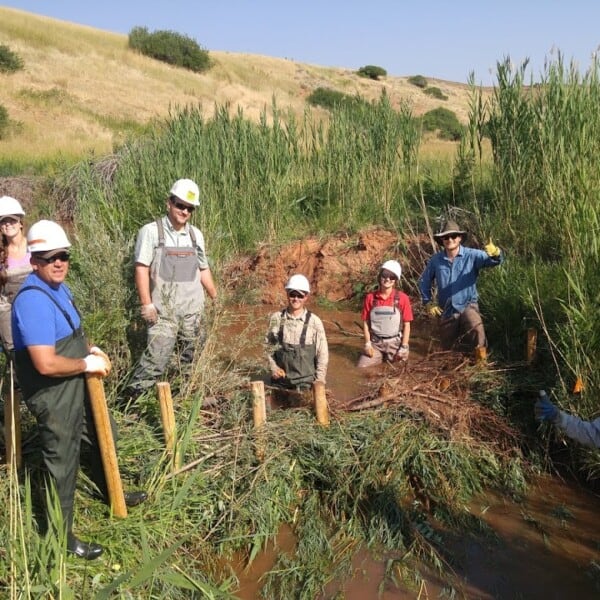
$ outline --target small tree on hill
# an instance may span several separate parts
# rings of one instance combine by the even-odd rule
[[[387,75],[387,71],[383,68],[378,66],[372,65],[367,65],[359,68],[357,72],[359,76],[369,78],[375,80],[379,80],[380,77],[384,77]]]
[[[0,43],[0,72],[5,73],[12,73],[23,68],[24,64],[23,59],[6,45]]]
[[[422,118],[423,129],[427,131],[438,131],[438,136],[442,139],[456,141],[460,140],[464,132],[464,128],[460,123],[455,113],[447,108],[439,107],[424,114]]]
[[[427,79],[421,75],[416,75],[408,78],[408,82],[418,87],[422,88],[426,88],[428,84]]]
[[[133,27],[129,34],[129,47],[145,55],[167,63],[197,72],[207,71],[211,65],[208,51],[200,46],[196,41],[189,37],[173,31],[160,30],[150,33],[146,27]]]

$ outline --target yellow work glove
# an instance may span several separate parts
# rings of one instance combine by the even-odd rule
[[[487,254],[491,257],[495,258],[499,256],[501,252],[500,248],[495,245],[490,238],[488,242],[484,247]]]
[[[367,356],[371,358],[374,356],[374,351],[372,347],[372,345],[370,341],[369,341],[365,343],[363,353]]]
[[[425,305],[425,307],[427,312],[430,317],[437,317],[441,316],[443,311],[442,310],[435,302],[431,301]]]
[[[275,379],[281,379],[286,377],[286,373],[284,369],[280,368],[276,368],[272,373],[272,377]]]

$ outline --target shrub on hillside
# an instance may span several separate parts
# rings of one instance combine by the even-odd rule
[[[0,103],[0,140],[4,138],[7,132],[9,125],[9,118],[7,109],[2,105]]]
[[[23,68],[24,64],[23,59],[6,45],[0,43],[0,72],[5,73],[11,73]]]
[[[422,88],[426,88],[428,84],[427,79],[421,75],[416,75],[408,78],[408,82],[418,87]]]
[[[133,27],[129,34],[129,47],[145,55],[170,64],[188,69],[195,72],[202,72],[208,70],[211,65],[208,51],[200,46],[196,41],[189,37],[170,30],[158,30],[151,33],[144,27]]]
[[[457,141],[462,137],[464,128],[460,123],[455,113],[447,108],[439,107],[424,114],[422,118],[423,129],[427,131],[438,131],[438,135],[441,139]]]
[[[358,96],[354,96],[328,88],[318,87],[307,98],[308,103],[314,106],[319,106],[331,110],[341,106],[355,106],[364,101]]]
[[[438,87],[432,86],[433,87],[428,87],[423,90],[424,93],[433,97],[437,99],[443,100],[447,100],[448,98]]]
[[[359,68],[357,72],[359,76],[369,78],[375,80],[379,80],[380,77],[384,77],[387,75],[387,71],[383,68],[375,65],[367,65]]]

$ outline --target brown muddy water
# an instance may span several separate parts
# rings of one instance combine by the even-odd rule
[[[453,574],[442,578],[423,565],[419,565],[420,582],[409,587],[402,584],[400,577],[390,578],[390,565],[402,555],[375,556],[365,550],[358,553],[353,562],[353,576],[345,581],[332,581],[318,600],[340,599],[353,600],[377,599],[382,600],[449,597],[466,598],[470,600],[514,599],[600,599],[600,497],[574,483],[563,481],[556,477],[544,476],[531,480],[526,498],[517,502],[494,493],[485,493],[475,498],[466,509],[490,528],[488,535],[457,537],[450,534],[443,536],[447,554],[452,557]],[[327,385],[338,401],[348,400],[362,394],[372,378],[381,376],[383,370],[393,368],[388,365],[365,370],[354,368],[362,346],[361,314],[349,311],[327,310],[311,307],[324,321],[330,349]],[[293,553],[296,541],[290,527],[283,527],[274,543],[269,545],[249,566],[233,562],[241,586],[236,595],[241,600],[260,598],[261,577],[273,567],[280,553]],[[239,307],[235,323],[228,330],[228,334],[242,333],[256,339],[250,350],[251,356],[260,357],[262,340],[268,323],[268,315],[279,307]],[[416,323],[411,338],[411,354],[413,358],[425,356],[432,345],[430,331]]]

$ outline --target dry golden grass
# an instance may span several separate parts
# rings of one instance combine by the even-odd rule
[[[126,36],[107,32],[0,6],[0,33],[2,41],[25,60],[25,69],[10,75],[2,75],[2,102],[12,120],[20,123],[14,133],[0,143],[0,158],[51,157],[60,154],[76,156],[90,152],[101,154],[111,152],[116,142],[129,132],[167,116],[172,108],[200,104],[207,115],[211,115],[215,105],[229,103],[234,111],[240,106],[248,118],[257,119],[264,108],[269,107],[274,98],[282,111],[290,110],[300,117],[306,108],[306,98],[316,87],[331,87],[349,94],[359,94],[368,99],[378,98],[384,88],[394,106],[408,100],[417,116],[440,105],[453,110],[461,121],[466,121],[468,108],[468,89],[466,85],[431,79],[428,84],[438,86],[448,97],[447,101],[436,100],[408,82],[408,77],[388,77],[381,81],[372,81],[358,76],[351,70],[325,67],[265,56],[209,51],[215,66],[205,74],[197,74],[150,59],[128,49]],[[327,114],[317,109],[313,111],[317,117]]]

